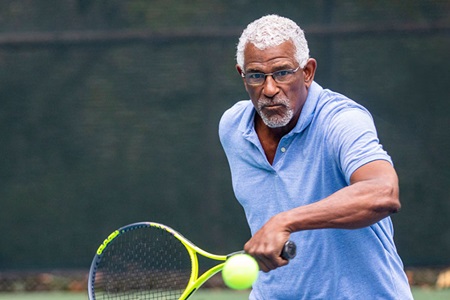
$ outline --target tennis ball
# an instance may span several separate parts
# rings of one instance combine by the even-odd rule
[[[258,264],[254,258],[247,254],[236,254],[229,258],[225,263],[224,267],[222,271],[222,276],[224,281],[227,286],[233,289],[241,290],[250,288],[258,276],[259,267]]]

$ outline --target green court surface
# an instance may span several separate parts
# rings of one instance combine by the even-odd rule
[[[417,288],[413,288],[413,295],[415,300],[446,300],[450,299],[450,289],[439,290],[433,289],[428,289],[422,288],[424,289]]]
[[[0,293],[0,300],[74,300],[86,300],[88,296],[84,293],[62,293],[54,292],[50,293],[42,292],[36,292],[34,293]],[[244,300],[248,299],[248,292],[246,291],[214,290],[200,290],[194,294],[190,300]],[[446,300],[450,299],[450,289],[443,290],[425,289],[413,288],[414,300]]]
[[[62,293],[54,292],[50,293],[44,292],[35,292],[33,293],[0,293],[0,300],[85,300],[88,298],[86,293]],[[199,290],[188,300],[230,300],[228,299],[237,300],[244,300],[248,299],[249,292],[247,291],[216,290]]]

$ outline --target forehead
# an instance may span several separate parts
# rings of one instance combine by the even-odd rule
[[[296,62],[295,57],[295,47],[291,41],[287,41],[277,46],[271,47],[261,50],[256,47],[251,43],[247,44],[244,51],[244,60],[245,64],[244,69],[264,69],[274,67],[281,65],[285,65],[290,67],[294,67]]]

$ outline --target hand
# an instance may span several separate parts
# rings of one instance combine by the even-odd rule
[[[265,272],[268,272],[282,266],[288,265],[289,261],[282,258],[281,253],[286,241],[288,241],[290,236],[290,231],[284,226],[282,220],[284,219],[279,215],[273,217],[257,232],[253,236],[244,246],[244,250],[258,261],[260,269]]]

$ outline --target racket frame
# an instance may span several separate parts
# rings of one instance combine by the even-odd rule
[[[187,285],[178,300],[183,300],[187,299],[210,278],[222,270],[228,257],[237,253],[233,253],[229,255],[218,255],[210,253],[198,247],[178,232],[170,227],[156,222],[137,222],[121,227],[110,234],[97,249],[96,254],[92,262],[89,273],[88,288],[89,300],[95,300],[95,285],[94,283],[98,264],[101,262],[103,252],[114,239],[130,230],[141,227],[154,227],[166,231],[172,235],[182,243],[186,249],[189,255],[191,263],[191,273]],[[199,266],[198,255],[220,262],[220,263],[209,269],[199,276]]]

